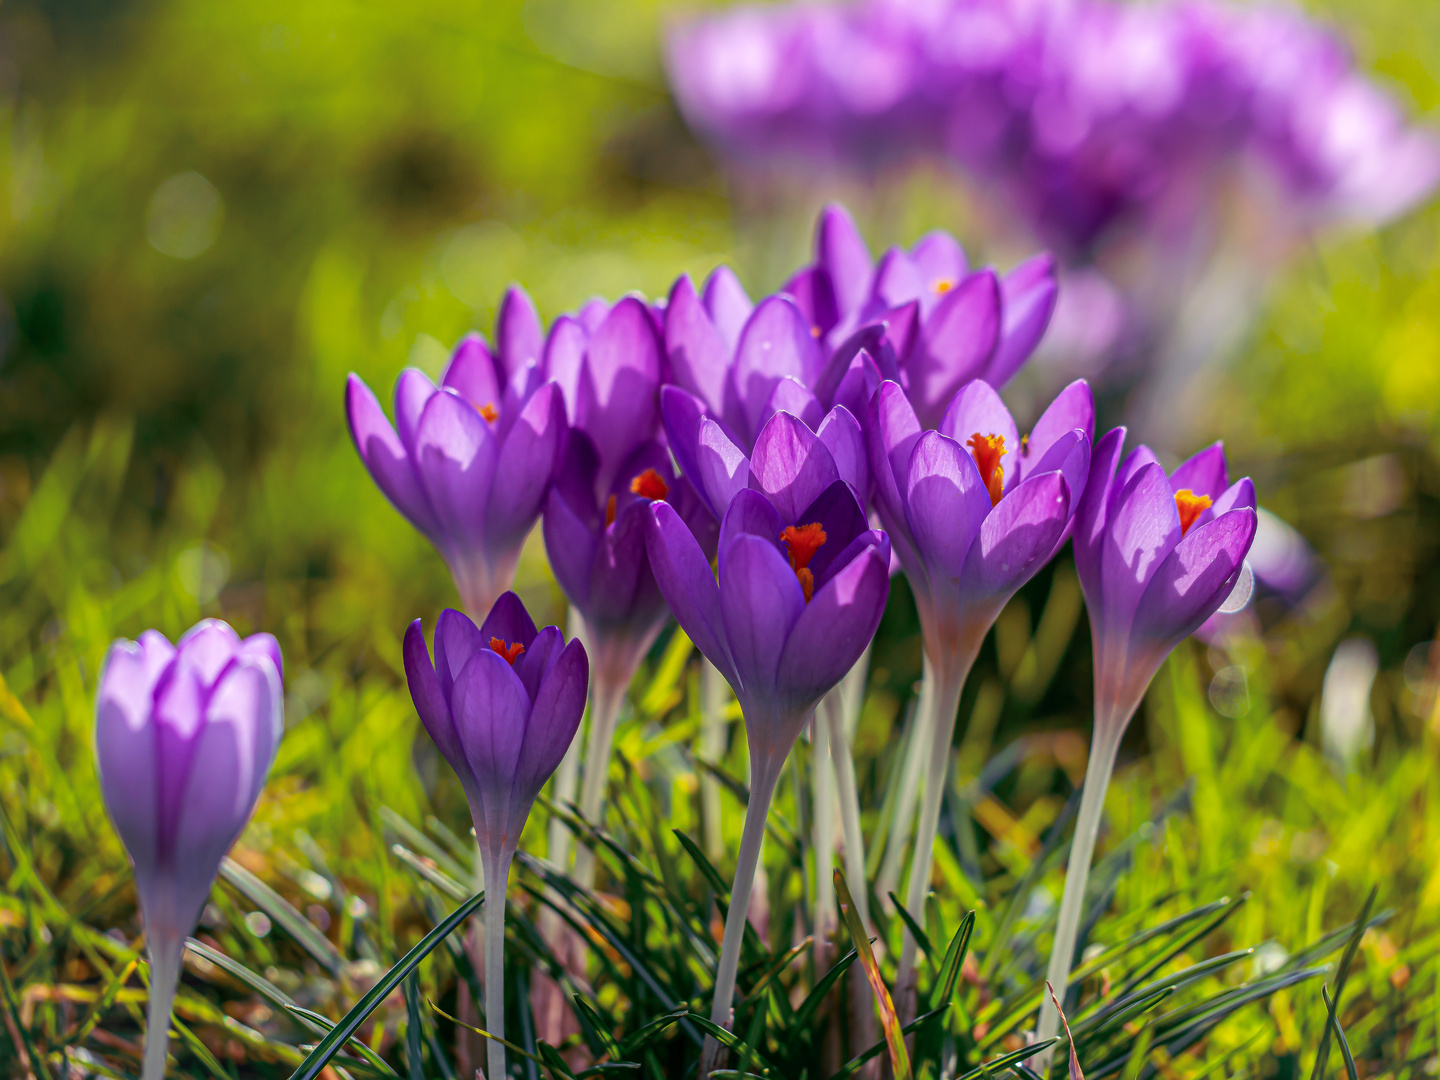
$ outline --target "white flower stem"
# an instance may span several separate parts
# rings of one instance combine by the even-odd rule
[[[485,1031],[503,1039],[505,1030],[504,1003],[505,990],[504,969],[505,910],[509,871],[514,852],[506,848],[486,868],[486,876],[489,886],[484,903],[485,941],[484,949],[485,979]],[[505,1047],[494,1039],[487,1039],[487,1072],[491,1080],[503,1080],[507,1076]]]
[[[922,768],[930,748],[935,690],[935,669],[927,649],[922,656],[923,665],[919,696],[906,749],[893,815],[889,823],[885,852],[876,880],[876,891],[885,909],[889,911],[887,897],[890,892],[898,891],[904,858],[921,788]]]
[[[1103,811],[1106,791],[1112,774],[1120,740],[1112,725],[1102,723],[1097,719],[1068,865],[1065,884],[1047,976],[1057,1000],[1063,1000],[1067,989],[1090,869]],[[1037,1031],[1037,1041],[1052,1037],[1059,1030],[1059,1015],[1052,1001],[1047,998],[1042,1001]],[[1039,1054],[1030,1066],[1044,1076],[1054,1052],[1052,1048]],[[1118,732],[1123,733],[1124,725],[1119,725]]]
[[[870,928],[869,897],[865,865],[865,845],[861,824],[857,782],[852,752],[845,734],[845,703],[827,695],[816,716],[827,730],[827,740],[833,764],[840,807],[847,879],[854,899],[857,913],[865,927]]]
[[[184,943],[183,935],[162,934],[149,936],[150,941],[148,949],[150,965],[145,1046],[142,1073],[143,1080],[163,1080],[166,1070],[172,1007],[176,995]]]
[[[950,765],[951,750],[960,699],[976,649],[966,649],[963,655],[952,656],[947,664],[937,670],[934,691],[931,699],[932,713],[927,729],[930,734],[923,799],[905,900],[906,909],[916,919],[922,922],[933,862],[933,852]],[[914,1019],[916,1002],[916,983],[915,964],[917,944],[906,926],[895,980],[902,1024]]]
[[[711,1019],[713,1023],[730,1031],[732,1024],[732,1008],[742,942],[769,809],[784,760],[783,755],[779,761],[752,757],[751,785],[717,970]],[[699,1074],[702,1080],[715,1068],[722,1051],[719,1042],[707,1036]]]
[[[726,749],[726,727],[725,710],[731,690],[722,675],[709,660],[702,657],[700,668],[700,699],[701,713],[700,750],[706,761],[717,763],[724,757]],[[719,861],[724,856],[724,845],[721,821],[722,810],[721,789],[718,779],[707,771],[702,773],[700,783],[704,846],[705,853],[713,861]]]
[[[611,681],[598,671],[592,677],[590,714],[579,806],[581,816],[598,828],[601,824],[615,733],[628,686],[628,679]],[[593,886],[596,869],[595,854],[591,848],[582,844],[576,848],[574,880],[579,887],[587,890]]]
[[[812,817],[815,866],[814,935],[817,973],[828,969],[830,951],[830,937],[836,921],[836,910],[833,877],[835,838],[835,771],[830,744],[832,730],[821,714],[828,715],[839,708],[838,689],[830,692],[822,702],[815,718],[811,760],[813,799]]]

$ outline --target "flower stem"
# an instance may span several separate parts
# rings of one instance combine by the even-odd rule
[[[852,753],[845,732],[845,703],[831,693],[822,702],[817,714],[827,732],[827,741],[832,759],[840,808],[847,878],[859,917],[866,927],[870,928],[869,891],[866,884],[865,845],[861,824],[857,782]]]
[[[1105,795],[1111,777],[1120,739],[1097,721],[1070,853],[1065,884],[1047,976],[1056,999],[1063,1000],[1068,986],[1089,873],[1103,811]],[[1059,1027],[1059,1015],[1052,1001],[1045,998],[1042,1002],[1037,1032],[1037,1042],[1055,1035]],[[1046,1074],[1054,1048],[1039,1054],[1032,1065],[1042,1076]]]
[[[732,1023],[732,1007],[742,943],[768,813],[784,759],[776,762],[752,757],[751,785],[717,970],[711,1020],[728,1031]],[[719,1043],[712,1037],[707,1037],[701,1061],[700,1077],[704,1078],[715,1068],[722,1053]]]
[[[930,734],[923,801],[912,859],[905,902],[907,910],[918,920],[924,919],[924,903],[929,886],[940,813],[949,773],[952,745],[960,699],[976,650],[971,649],[938,670],[931,702],[932,714],[927,729]],[[917,944],[906,926],[895,980],[902,1025],[914,1019],[917,996],[915,965]]]
[[[172,1006],[176,995],[183,949],[183,935],[162,934],[158,937],[152,936],[148,950],[150,962],[146,1036],[142,1073],[143,1080],[163,1080],[166,1069]]]
[[[889,826],[887,844],[876,882],[876,892],[888,912],[888,904],[883,900],[891,891],[898,891],[904,856],[920,792],[922,769],[931,741],[935,687],[935,670],[927,650],[922,656],[923,667],[919,695],[899,782],[899,794]]]
[[[821,713],[828,715],[839,707],[837,690],[833,690],[823,699],[815,717],[811,759],[813,795],[813,840],[815,863],[814,925],[815,957],[817,973],[828,969],[830,950],[830,937],[835,921],[835,896],[833,878],[835,837],[834,833],[835,771],[831,753],[830,741],[832,733],[830,725],[821,718]]]
[[[504,1003],[504,946],[505,914],[508,877],[513,851],[502,849],[499,857],[490,862],[485,871],[489,887],[484,902],[485,950],[485,1031],[503,1039],[505,1030]],[[507,1075],[505,1047],[494,1039],[487,1039],[487,1072],[491,1080],[504,1080]]]
[[[593,825],[600,827],[615,733],[630,679],[609,680],[598,670],[592,678],[589,726],[584,760],[579,808],[582,816]],[[574,882],[586,891],[593,886],[596,869],[595,854],[591,848],[582,844],[576,848]]]
[[[730,690],[717,668],[702,656],[700,670],[700,690],[702,721],[700,736],[700,750],[707,761],[718,762],[724,757],[726,738],[725,708]],[[706,770],[700,780],[705,852],[712,861],[718,861],[724,856],[724,844],[721,823],[722,807],[720,782]]]

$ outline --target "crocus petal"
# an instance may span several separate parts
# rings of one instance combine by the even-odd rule
[[[1121,493],[1143,467],[1159,464],[1157,457],[1149,447],[1142,444],[1135,447],[1121,462],[1111,483],[1111,504],[1110,509],[1112,513]]]
[[[651,576],[648,566],[645,532],[648,513],[644,500],[637,499],[624,508],[611,527],[606,530],[594,554],[590,575],[590,596],[586,616],[595,615],[588,621],[599,622],[607,619],[622,620],[635,613],[637,600],[650,590]]]
[[[757,307],[744,328],[736,353],[734,377],[746,419],[753,431],[758,431],[764,407],[775,384],[781,377],[790,376],[808,385],[819,371],[821,360],[819,346],[812,334],[810,324],[790,298],[781,295],[768,298]]]
[[[1034,477],[1006,495],[985,519],[967,557],[961,587],[966,596],[991,599],[1001,605],[1050,559],[1063,535],[1070,517],[1069,487],[1061,473],[1051,472]]]
[[[463,777],[468,773],[468,765],[452,721],[449,703],[427,651],[421,620],[417,619],[406,629],[402,650],[408,688],[417,711],[428,733],[448,763]],[[440,637],[437,629],[437,654],[440,647]],[[451,686],[456,670],[450,677]]]
[[[611,469],[629,455],[640,440],[649,436],[659,424],[658,399],[662,347],[645,304],[633,296],[624,298],[612,308],[590,341],[575,416],[575,425],[585,431],[595,444],[601,465],[600,485],[608,487],[607,464]]]
[[[183,635],[176,643],[176,651],[194,670],[202,687],[208,691],[239,650],[241,645],[239,636],[227,622],[209,617],[200,621]]]
[[[1231,591],[1253,540],[1258,518],[1253,508],[1242,507],[1233,509],[1205,525],[1193,527],[1156,570],[1136,608],[1132,633],[1133,639],[1171,643],[1177,642],[1192,633],[1222,604]]]
[[[1100,561],[1104,624],[1115,631],[1128,626],[1136,604],[1159,564],[1174,548],[1180,537],[1180,526],[1173,496],[1163,469],[1157,464],[1145,464],[1128,482],[1116,501],[1101,546]]]
[[[889,586],[888,556],[872,548],[853,559],[823,585],[800,614],[786,640],[780,656],[777,681],[782,691],[796,707],[808,707],[830,690],[849,671],[874,636],[885,607]]]
[[[661,414],[668,443],[682,474],[694,483],[698,493],[704,498],[705,492],[699,481],[700,471],[697,457],[701,421],[705,416],[706,405],[703,400],[676,386],[663,386],[660,393]],[[723,514],[723,508],[710,507],[711,511],[717,518]]]
[[[458,342],[442,377],[441,385],[452,389],[477,409],[483,409],[488,405],[498,409],[503,400],[505,379],[499,370],[483,337],[477,333],[470,333]],[[397,402],[397,423],[400,410]],[[401,431],[402,440],[406,437]]]
[[[1070,506],[1073,511],[1083,495],[1089,472],[1090,458],[1090,441],[1083,430],[1077,428],[1072,430],[1051,444],[1043,456],[1031,463],[1027,471],[1021,472],[1020,483],[1048,472],[1059,472],[1064,476],[1070,496]]]
[[[973,453],[967,445],[974,435],[1003,436],[1005,451],[999,462],[1003,472],[1004,490],[1011,490],[1018,481],[1021,450],[1018,429],[1008,409],[994,389],[985,381],[977,379],[967,384],[955,395],[938,427],[939,431]]]
[[[471,796],[472,812],[480,802],[476,823],[482,844],[494,851],[508,839],[518,839],[518,829],[512,838],[506,830],[511,826],[506,817],[532,703],[511,664],[487,647],[472,654],[456,681],[452,703],[452,717],[476,787]]]
[[[156,774],[155,733],[149,722],[153,690],[159,676],[175,653],[166,641],[164,649],[121,640],[112,645],[105,660],[97,696],[96,753],[103,792],[113,823],[138,867],[154,866],[158,858],[158,778]]]
[[[869,354],[873,363],[878,367],[875,357],[887,354],[886,327],[879,323],[872,323],[861,328],[845,340],[825,363],[813,385],[814,393],[825,408],[833,407],[835,393],[861,352]],[[897,377],[898,369],[894,367],[894,358],[891,354],[886,358],[893,370],[885,377]]]
[[[1217,517],[1235,508],[1242,507],[1256,509],[1256,498],[1253,482],[1246,477],[1237,481],[1216,498],[1210,512]]]
[[[612,306],[601,297],[591,297],[579,310],[576,317],[589,334],[593,336],[608,316]]]
[[[597,542],[593,530],[571,507],[569,502],[557,488],[549,494],[542,520],[542,532],[550,565],[558,584],[570,602],[583,610],[589,605],[591,572],[595,557]]]
[[[853,361],[835,391],[831,404],[831,408],[843,408],[855,417],[866,416],[870,401],[883,379],[881,371],[868,352],[862,351]]]
[[[696,293],[688,275],[681,275],[672,288],[667,306],[665,326],[665,348],[673,384],[704,402],[707,411],[719,416],[723,408],[725,381],[730,352]]]
[[[1038,463],[1045,458],[1053,445],[1076,429],[1080,429],[1087,444],[1093,441],[1094,427],[1094,408],[1093,395],[1087,381],[1080,379],[1071,383],[1060,392],[1037,420],[1019,457],[1018,478],[1023,479],[1036,472]],[[1076,495],[1080,487],[1072,483],[1072,495]]]
[[[819,495],[798,517],[802,524],[819,523],[826,536],[825,543],[815,552],[809,564],[817,587],[824,581],[839,555],[856,537],[871,532],[864,511],[849,484],[842,480],[834,483]]]
[[[1176,492],[1186,489],[1191,490],[1196,496],[1204,496],[1214,500],[1218,499],[1228,486],[1226,461],[1222,443],[1217,441],[1182,463],[1171,476],[1171,489]]]
[[[485,511],[486,530],[493,543],[505,546],[519,544],[530,530],[544,502],[566,435],[564,411],[559,390],[552,382],[542,387],[527,401],[499,449],[492,488]]]
[[[819,441],[830,451],[840,478],[850,485],[861,505],[867,505],[869,501],[870,484],[869,463],[864,434],[854,414],[842,405],[837,405],[827,414],[817,430]]]
[[[912,247],[911,258],[918,274],[921,291],[905,299],[916,299],[927,295],[937,299],[967,276],[969,267],[967,256],[959,243],[948,233],[936,230],[926,234]]]
[[[817,222],[815,245],[817,265],[823,268],[830,281],[840,316],[861,307],[870,288],[871,260],[868,247],[849,213],[842,206],[832,203],[823,209]]]
[[[776,413],[785,412],[797,417],[810,428],[815,429],[822,423],[824,411],[815,395],[801,383],[790,377],[784,377],[777,382],[761,414],[760,421],[762,428]]]
[[[985,372],[986,380],[998,387],[1004,386],[1023,365],[1039,344],[1053,316],[1058,296],[1055,259],[1050,254],[1043,254],[1034,257],[1016,267],[1001,280],[1003,319],[1000,342]]]
[[[773,543],[779,540],[786,524],[768,498],[757,490],[745,489],[737,493],[722,519],[718,543],[718,550],[722,560],[731,540],[742,534],[758,536]]]
[[[785,283],[780,292],[793,300],[811,328],[812,336],[823,337],[840,319],[840,312],[828,276],[821,268],[813,266],[800,271]]]
[[[487,647],[490,636],[504,637],[506,632],[515,632],[525,625],[517,620],[505,621],[499,620],[493,625],[491,634],[485,635],[464,612],[453,609],[444,609],[438,619],[434,637],[435,667],[442,695],[447,702],[453,701],[453,690],[455,682],[470,656],[479,649]],[[492,616],[497,609],[508,613],[503,619],[510,619],[508,601],[503,608],[498,600],[491,612]],[[504,638],[508,642],[513,642],[517,638]]]
[[[414,448],[419,421],[424,407],[438,390],[426,374],[414,368],[406,367],[397,379],[394,393],[396,430],[403,445]]]
[[[885,308],[893,308],[909,302],[918,300],[925,291],[926,285],[920,269],[907,252],[897,247],[888,249],[875,269],[870,298],[872,305]]]
[[[734,687],[737,681],[725,634],[718,587],[710,563],[693,535],[672,507],[662,501],[650,505],[651,519],[647,528],[647,552],[657,585],[680,626],[700,651]]]
[[[874,317],[885,329],[886,340],[890,345],[896,358],[902,362],[909,358],[919,340],[922,323],[919,301],[913,301],[880,313]],[[884,357],[876,352],[875,356],[885,378],[899,379],[898,372],[887,371]]]
[[[416,438],[415,459],[427,499],[433,508],[441,534],[451,545],[462,549],[479,543],[495,468],[496,443],[488,425],[474,408],[451,391],[441,391],[433,396],[423,412]]]
[[[973,541],[991,508],[990,497],[971,456],[954,441],[934,431],[926,431],[916,442],[907,471],[906,505],[909,530],[919,554],[932,574],[958,580]]]
[[[479,640],[487,646],[491,637],[497,637],[509,644],[519,642],[528,648],[534,640],[538,631],[523,603],[512,590],[499,597],[479,628]]]
[[[707,279],[702,291],[702,303],[720,335],[728,354],[733,354],[738,344],[740,336],[754,309],[754,305],[746,293],[738,278],[728,266],[720,265],[715,268]]]
[[[906,366],[910,382],[909,393],[922,423],[931,427],[938,421],[946,405],[960,387],[985,372],[998,344],[1002,317],[1000,286],[993,272],[986,270],[972,275],[946,294],[926,320],[915,353]]]
[[[568,420],[573,423],[575,419],[590,333],[573,316],[565,315],[556,319],[552,325],[544,347],[543,374],[558,385],[563,396]]]
[[[241,643],[239,655],[262,657],[268,659],[283,682],[284,670],[283,659],[278,641],[272,634],[263,632],[249,635]]]
[[[352,438],[363,463],[386,498],[421,531],[433,539],[440,534],[439,525],[413,469],[408,451],[391,426],[373,393],[353,372],[347,380],[346,395],[347,418]]]
[[[774,541],[742,533],[729,542],[721,554],[723,565],[719,583],[720,605],[731,656],[740,681],[737,692],[771,700],[775,699],[776,677],[780,656],[790,631],[807,604],[798,579]]]
[[[722,516],[737,492],[745,487],[749,480],[749,463],[744,454],[729,439],[717,423],[707,417],[702,417],[699,426],[699,437],[696,452],[696,486],[704,493],[707,503]]]
[[[1105,434],[1096,445],[1090,459],[1090,467],[1084,491],[1075,515],[1076,523],[1073,538],[1077,571],[1088,593],[1099,588],[1100,574],[1100,542],[1107,524],[1110,502],[1110,486],[1122,453],[1126,432],[1124,428],[1115,428]]]
[[[559,627],[548,626],[539,630],[534,639],[511,665],[525,688],[528,697],[533,702],[550,668],[558,657],[563,641]]]
[[[528,812],[529,804],[556,769],[575,736],[584,710],[589,677],[589,661],[583,645],[576,639],[565,645],[549,669],[537,692],[516,774],[516,790],[520,800],[511,807],[512,821],[518,813]]]
[[[543,339],[540,319],[532,302],[525,291],[518,286],[510,286],[504,295],[496,318],[496,338],[500,361],[504,374],[508,379],[527,364],[542,359]]]
[[[897,383],[888,380],[882,383],[870,403],[869,421],[866,427],[872,482],[875,495],[893,521],[900,524],[905,519],[904,502],[900,485],[904,483],[912,453],[921,431],[917,417],[903,390]]]
[[[799,419],[787,413],[777,413],[765,426],[758,436],[750,464],[750,486],[764,493],[787,523],[798,523],[801,512],[835,481],[841,479],[833,457],[817,435]]]

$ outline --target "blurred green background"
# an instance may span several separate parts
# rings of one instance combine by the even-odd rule
[[[451,343],[471,327],[488,333],[504,286],[523,282],[547,320],[595,295],[664,294],[676,275],[731,262],[754,295],[775,288],[806,256],[813,213],[827,197],[849,198],[874,250],[947,225],[984,253],[963,198],[934,175],[882,196],[821,182],[804,191],[738,190],[682,123],[666,91],[658,40],[675,7],[657,0],[421,0],[407,5],[191,0],[17,2],[0,7],[0,668],[0,798],[17,836],[48,832],[66,841],[35,850],[56,890],[94,899],[96,924],[129,919],[122,857],[94,793],[89,740],[94,676],[109,640],[155,626],[174,637],[203,614],[278,634],[287,660],[288,734],[250,846],[303,826],[341,861],[369,859],[376,806],[464,823],[458,787],[443,779],[404,694],[398,641],[405,624],[456,602],[442,560],[380,496],[352,451],[341,410],[344,376],[354,369],[383,397],[406,362],[438,375]],[[1290,850],[1290,869],[1245,869],[1273,890],[1251,936],[1349,919],[1372,880],[1413,915],[1440,900],[1440,796],[1434,791],[1434,640],[1440,613],[1440,214],[1433,203],[1375,235],[1321,236],[1292,263],[1215,395],[1178,403],[1254,477],[1263,503],[1306,535],[1331,571],[1294,610],[1267,612],[1264,635],[1230,655],[1187,646],[1132,739],[1118,799],[1162,798],[1198,775],[1225,827],[1192,870],[1222,876],[1269,850]],[[966,697],[971,765],[1022,735],[1088,731],[1088,642],[1062,559],[1007,611]],[[1440,5],[1430,0],[1339,0],[1310,5],[1348,33],[1362,62],[1424,117],[1440,111]],[[1337,643],[1354,634],[1374,640],[1381,667],[1371,697],[1375,742],[1350,776],[1319,764],[1319,687]],[[891,761],[887,742],[920,668],[913,615],[899,586],[880,639],[858,750],[867,791],[875,792]],[[1053,819],[1079,743],[1043,742],[1044,771],[1000,792],[1032,834]],[[540,616],[563,620],[563,602],[533,541],[521,570],[521,592]],[[1248,672],[1246,701],[1223,716],[1206,702],[1217,670]],[[1010,694],[1028,651],[1049,667],[1043,682]],[[1318,847],[1293,844],[1316,829],[1336,832]]]

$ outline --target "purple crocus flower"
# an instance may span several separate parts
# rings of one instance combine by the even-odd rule
[[[283,729],[282,657],[275,638],[261,633],[242,640],[227,623],[211,619],[199,623],[173,645],[155,629],[144,632],[136,642],[118,640],[111,646],[101,674],[96,709],[96,750],[102,790],[108,811],[132,861],[151,965],[150,993],[144,1069],[145,1080],[158,1080],[164,1073],[170,1015],[185,939],[196,923],[225,855],[241,834],[264,785]]]
[[[1095,712],[1092,744],[1048,976],[1062,998],[1069,976],[1088,871],[1096,840],[1104,798],[1122,736],[1157,669],[1177,644],[1201,626],[1225,601],[1239,578],[1257,528],[1255,490],[1248,477],[1229,485],[1223,447],[1218,443],[1191,457],[1168,476],[1149,449],[1141,444],[1121,461],[1125,430],[1117,427],[1097,442],[1074,530],[1075,561],[1090,618],[1094,655]],[[1041,1010],[1040,1038],[1053,1034],[1058,1024],[1053,1008]]]
[[[584,709],[589,664],[583,645],[573,640],[566,644],[558,627],[550,626],[538,631],[519,598],[508,591],[499,598],[479,628],[461,611],[444,610],[436,627],[433,665],[419,619],[406,632],[403,651],[407,680],[415,706],[430,736],[459,777],[469,802],[489,894],[486,903],[486,1030],[504,1037],[503,960],[505,896],[510,864],[536,796],[557,767],[577,730]],[[489,1076],[506,1076],[504,1047],[487,1039]]]
[[[624,697],[637,668],[670,615],[650,570],[644,537],[650,501],[669,501],[713,553],[715,525],[686,480],[676,478],[662,440],[659,400],[664,351],[654,315],[640,299],[627,296],[612,307],[594,300],[577,316],[562,316],[553,323],[544,351],[545,370],[563,391],[571,424],[567,453],[545,507],[543,530],[552,569],[564,593],[582,616],[593,665],[591,717],[579,807],[583,816],[596,821],[601,813],[615,729]],[[589,850],[577,854],[576,879],[587,888],[595,866]]]
[[[833,459],[799,418],[782,412],[770,419],[760,433],[746,472],[747,485],[733,492],[721,523],[717,575],[695,538],[671,505],[652,503],[647,543],[656,581],[682,628],[735,691],[745,717],[750,760],[750,796],[717,974],[713,1012],[714,1022],[728,1027],[743,929],[768,808],[784,761],[819,700],[850,670],[874,635],[888,595],[889,542],[883,533],[871,530],[850,486],[835,475]],[[700,1075],[713,1066],[719,1046],[709,1045]]]
[[[401,373],[395,387],[395,427],[391,426],[373,393],[354,373],[348,379],[346,400],[349,425],[356,448],[375,482],[394,506],[433,542],[446,561],[466,610],[485,612],[511,583],[523,542],[538,517],[566,439],[564,403],[558,386],[540,380],[537,358],[538,323],[524,294],[512,289],[502,306],[499,322],[500,355],[495,355],[477,333],[460,340],[437,388],[424,373],[410,367]]]
[[[993,388],[977,379],[954,396],[936,430],[924,430],[901,386],[885,381],[872,399],[867,433],[875,491],[875,506],[915,594],[926,655],[934,678],[930,717],[921,717],[918,737],[931,736],[925,790],[906,904],[911,911],[922,910],[961,691],[983,639],[1008,601],[1061,547],[1088,477],[1094,410],[1089,387],[1081,380],[1063,390],[1023,440],[1011,415]],[[910,1008],[915,941],[906,935],[897,980],[904,1008]]]

